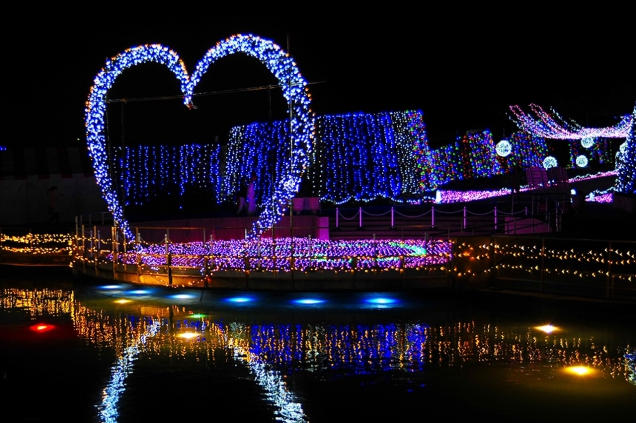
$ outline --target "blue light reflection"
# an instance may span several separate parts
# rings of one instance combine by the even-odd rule
[[[321,299],[309,298],[306,298],[302,299],[294,300],[293,303],[299,305],[315,305],[324,303],[325,301]]]

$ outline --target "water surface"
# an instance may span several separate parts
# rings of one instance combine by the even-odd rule
[[[299,422],[420,421],[441,418],[451,421],[482,418],[522,422],[634,421],[636,415],[635,334],[632,309],[588,301],[567,301],[495,294],[462,295],[436,291],[389,293],[269,293],[187,290],[100,283],[43,275],[1,280],[0,287],[0,361],[3,410],[11,410],[13,421],[70,421],[91,422],[200,421]],[[566,371],[574,365],[590,372],[586,376]],[[555,326],[550,334],[537,327],[548,324]]]

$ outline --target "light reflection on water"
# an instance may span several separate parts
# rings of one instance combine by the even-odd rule
[[[633,331],[621,321],[599,322],[595,317],[556,307],[533,308],[521,300],[516,304],[483,303],[430,294],[396,293],[237,293],[136,287],[131,285],[29,284],[8,281],[2,284],[0,308],[0,366],[5,375],[1,395],[23,410],[23,421],[69,412],[68,401],[83,421],[119,422],[213,416],[245,421],[321,422],[401,419],[410,416],[458,418],[496,417],[523,421],[570,421],[607,416],[632,421],[636,410],[636,394]],[[589,373],[565,371],[570,366],[580,366]],[[29,329],[35,325],[49,325],[42,333]],[[574,305],[575,310],[591,306],[585,303]],[[548,314],[561,321],[544,321]]]

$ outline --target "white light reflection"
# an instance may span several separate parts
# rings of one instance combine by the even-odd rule
[[[122,289],[122,286],[118,285],[104,285],[99,287],[101,288],[99,289],[108,290],[115,290]]]
[[[192,299],[197,297],[197,296],[190,294],[174,294],[176,295],[172,295],[171,298],[176,299]]]
[[[111,378],[106,388],[104,389],[102,397],[102,403],[98,408],[98,415],[101,422],[116,423],[118,415],[117,406],[120,397],[125,390],[125,380],[128,375],[132,373],[132,369],[133,363],[139,353],[139,346],[145,344],[147,339],[156,335],[160,328],[160,324],[158,320],[153,319],[152,323],[147,326],[146,331],[134,344],[124,349],[116,364],[111,368]]]
[[[548,325],[538,326],[535,328],[537,329],[548,334],[558,330],[558,328],[550,324],[546,324]]]
[[[288,423],[295,423],[310,422],[302,409],[302,404],[295,402],[295,395],[287,389],[285,382],[278,371],[272,370],[262,361],[258,355],[251,353],[244,348],[238,345],[233,345],[233,339],[229,338],[230,347],[233,347],[233,352],[234,358],[244,363],[255,377],[255,381],[265,389],[268,400],[272,402],[278,409],[276,412],[276,420]]]

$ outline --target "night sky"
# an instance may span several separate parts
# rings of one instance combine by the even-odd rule
[[[177,52],[192,73],[198,60],[219,41],[235,34],[254,34],[273,41],[290,52],[311,88],[312,108],[318,116],[359,112],[422,110],[431,145],[446,145],[468,130],[491,129],[496,140],[517,129],[509,117],[509,105],[517,104],[528,111],[531,102],[588,126],[611,126],[634,108],[636,97],[633,58],[634,27],[627,20],[631,13],[597,6],[589,10],[546,11],[526,5],[498,10],[467,10],[458,6],[413,8],[413,3],[390,2],[379,8],[343,9],[326,3],[268,3],[257,10],[242,2],[233,11],[210,4],[206,10],[152,7],[142,10],[114,8],[108,12],[22,5],[14,16],[6,15],[3,27],[4,114],[0,144],[9,148],[72,146],[84,146],[84,105],[94,78],[109,58],[137,44],[160,43]],[[286,118],[286,106],[279,90],[250,90],[276,81],[257,60],[235,55],[220,60],[212,66],[196,91],[211,94],[195,98],[196,110],[189,111],[177,100],[132,101],[123,106],[108,106],[112,133],[127,144],[181,144],[223,141],[232,125]],[[145,64],[124,72],[117,80],[108,98],[157,99],[179,94],[178,85],[169,72],[157,65]]]

